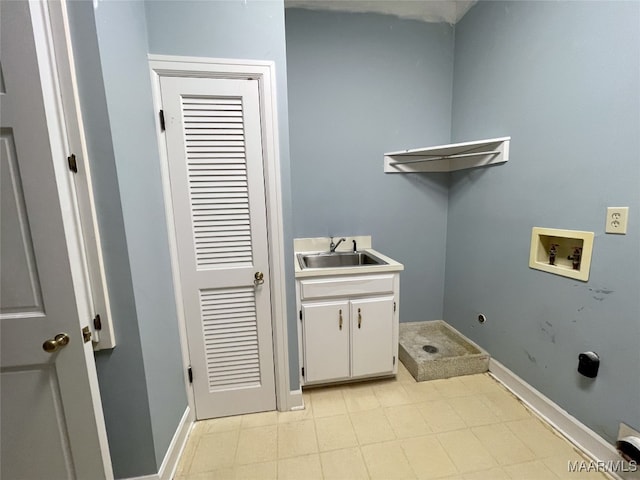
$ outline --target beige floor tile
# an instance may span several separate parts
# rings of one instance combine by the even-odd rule
[[[229,416],[231,417],[226,417],[209,420],[202,422],[196,422],[196,424],[202,423],[204,427],[206,433],[214,433],[238,430],[240,427],[244,416]]]
[[[385,407],[409,404],[413,403],[411,398],[409,396],[401,383],[398,382],[394,383],[388,383],[376,385],[373,388],[374,393],[381,406]]]
[[[375,443],[392,440],[396,438],[392,428],[382,409],[377,409],[360,412],[353,412],[349,414],[360,445]]]
[[[499,423],[500,420],[487,405],[478,399],[478,395],[474,395],[470,396],[449,398],[447,402],[464,421],[467,426],[471,427],[490,424]]]
[[[343,479],[413,477],[424,479],[475,480],[524,479],[605,479],[605,475],[595,472],[569,472],[568,463],[584,459],[570,444],[537,418],[501,385],[487,375],[477,375],[425,382],[415,382],[401,364],[396,378],[303,391],[304,410],[289,412],[269,412],[197,422],[193,427],[176,471],[176,480],[275,478],[330,478]]]
[[[278,412],[278,423],[287,423],[305,420],[309,420],[313,419],[313,411],[311,406],[307,405],[304,409],[299,410],[295,410],[283,412]]]
[[[177,475],[173,477],[173,480],[236,480],[236,467],[227,467],[211,471],[181,475]]]
[[[465,384],[457,376],[452,378],[433,380],[431,381],[435,387],[444,398],[451,398],[459,396],[467,396],[475,393],[473,389]]]
[[[398,406],[385,408],[384,412],[392,427],[396,436],[398,439],[422,436],[433,432],[427,424],[415,405],[402,405]]]
[[[449,457],[435,436],[431,435],[399,441],[411,466],[419,479],[433,479],[440,478],[456,474],[457,470]]]
[[[531,418],[531,414],[521,402],[512,394],[505,390],[502,389],[491,392],[486,392],[478,396],[479,400],[486,404],[502,421],[512,421],[522,419]]]
[[[409,396],[412,403],[420,403],[428,401],[441,400],[443,397],[432,382],[424,381],[426,382],[418,382],[411,384],[406,383],[402,385]]]
[[[470,389],[475,393],[480,393],[491,392],[496,390],[496,388],[501,388],[499,383],[494,379],[487,373],[482,373],[484,374],[468,375],[457,377],[466,387]]]
[[[200,439],[197,445],[189,470],[189,474],[214,470],[226,467],[232,467],[234,463],[234,459],[239,436],[239,431],[235,431],[218,433],[203,435]]]
[[[361,447],[362,454],[371,479],[413,479],[417,478],[407,459],[399,442],[386,442]]]
[[[349,416],[347,415],[334,416],[315,419],[317,437],[319,450],[324,451],[339,449],[340,448],[353,447],[358,445],[358,441]]]
[[[313,420],[303,420],[305,421],[278,424],[278,457],[279,459],[315,453],[319,452],[316,438],[315,425]]]
[[[236,464],[244,464],[273,461],[277,459],[277,444],[278,427],[276,424],[248,429],[241,429],[236,456]]]
[[[187,441],[180,458],[176,470],[176,476],[188,473],[196,450],[197,445],[201,437],[195,436],[190,434]]]
[[[558,478],[543,462],[542,460],[537,460],[518,464],[505,466],[504,469],[512,480],[557,480]]]
[[[500,465],[508,465],[526,462],[535,460],[535,454],[517,438],[515,434],[504,424],[485,425],[471,429],[476,436],[487,449]]]
[[[323,474],[324,478],[328,480],[345,480],[347,479],[352,480],[369,479],[366,467],[359,448],[353,448],[343,449],[321,453],[320,455]]]
[[[375,409],[381,406],[371,386],[364,384],[360,384],[344,390],[343,395],[347,410],[350,412],[362,411]]]
[[[510,480],[511,477],[501,468],[492,468],[492,469],[475,472],[470,473],[462,475],[462,480]]]
[[[460,429],[467,427],[463,420],[444,399],[417,404],[416,406],[426,422],[433,432],[442,432]]]
[[[312,455],[302,456],[278,460],[278,467],[277,478],[280,480],[299,480],[303,479],[308,480],[322,480],[323,477],[321,468],[320,457],[317,453]]]
[[[556,456],[563,454],[569,455],[573,453],[573,449],[569,443],[557,435],[549,428],[536,418],[532,418],[504,423],[510,430],[528,447],[533,451],[537,458],[542,458]]]
[[[563,454],[542,459],[543,464],[558,477],[562,479],[578,480],[603,479],[607,478],[604,474],[596,471],[584,471],[592,465],[591,461],[582,456],[578,453],[574,451]],[[579,468],[584,465],[582,472]],[[594,470],[597,467],[593,465]],[[571,462],[571,467],[568,463]]]
[[[258,463],[236,466],[234,474],[235,474],[235,479],[240,480],[275,480],[277,477],[277,471],[278,465],[276,461],[272,461],[268,462]]]
[[[253,428],[262,426],[273,425],[277,424],[278,420],[278,411],[270,411],[268,412],[264,412],[252,414],[245,415],[241,416],[241,428]]]
[[[488,451],[470,430],[466,429],[457,431],[437,434],[437,438],[455,465],[459,472],[466,473],[498,467],[495,461]]]
[[[189,433],[191,437],[198,437],[208,433],[208,425],[216,420],[212,420],[195,421]],[[233,418],[238,418],[237,416]]]
[[[313,413],[313,417],[318,418],[348,413],[346,407],[341,389],[332,388],[312,392],[311,398]]]
[[[305,389],[302,393],[303,400],[303,404],[305,407],[306,408],[312,405],[312,400],[310,391]]]
[[[398,366],[398,370],[396,378],[399,382],[406,383],[416,383],[416,380],[414,378],[404,365],[400,362],[399,362]]]

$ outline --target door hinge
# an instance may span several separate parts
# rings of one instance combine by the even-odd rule
[[[78,173],[77,162],[75,154],[71,154],[69,157],[67,157],[69,169],[74,173]]]
[[[102,329],[101,318],[99,314],[96,314],[93,320],[94,329],[96,330],[100,330]]]
[[[159,111],[159,115],[160,125],[161,131],[165,131],[165,121],[164,112],[162,109]]]
[[[82,328],[82,332],[84,344],[90,341],[92,336],[92,334],[89,327],[87,326],[86,326]]]
[[[303,317],[302,313],[302,310],[300,310],[299,313],[299,318],[301,322]]]
[[[394,300],[393,305],[393,310],[395,313],[396,309],[396,303]]]
[[[193,367],[189,366],[187,371],[188,375],[189,383],[192,384],[193,382],[193,375],[192,368]]]
[[[302,367],[301,370],[302,377],[306,376],[305,375],[304,371],[304,367]]]

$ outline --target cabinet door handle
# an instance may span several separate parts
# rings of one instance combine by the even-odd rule
[[[362,309],[358,308],[358,326],[359,330],[361,328],[362,318],[361,310]]]
[[[339,329],[342,330],[343,324],[343,318],[342,311],[340,308],[339,313]]]

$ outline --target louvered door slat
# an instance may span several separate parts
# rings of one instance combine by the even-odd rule
[[[253,289],[245,288],[202,291],[200,297],[203,332],[207,354],[207,362],[209,387],[211,391],[228,387],[230,383],[236,384],[253,385],[260,381],[258,342],[258,330],[256,318],[255,295]]]

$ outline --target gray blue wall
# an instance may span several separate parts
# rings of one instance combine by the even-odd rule
[[[444,262],[448,191],[448,174],[394,175],[383,174],[383,152],[449,142],[453,61],[453,28],[445,24],[431,24],[374,14],[355,14],[286,9],[286,19],[294,237],[354,235],[372,235],[374,248],[405,264],[400,287],[402,321],[442,319]]]
[[[144,4],[137,2],[100,2],[95,12],[91,2],[69,2],[75,53],[78,63],[78,78],[89,151],[92,164],[99,222],[101,230],[117,345],[114,350],[96,353],[96,360],[114,473],[117,478],[138,476],[157,472],[187,404],[182,367],[170,263],[148,66]]]
[[[216,2],[173,2],[103,1],[94,9],[91,1],[69,3],[75,52],[79,60],[79,80],[91,160],[96,174],[95,187],[118,345],[114,350],[96,354],[101,390],[115,475],[119,478],[144,475],[157,472],[187,404],[178,337],[176,309],[172,282],[155,122],[147,54],[152,53],[174,55],[272,60],[276,63],[284,233],[285,240],[291,238],[286,70],[284,31],[284,6],[282,1]],[[290,327],[290,355],[293,389],[297,388],[297,354],[292,242],[288,241],[286,254],[287,284]]]
[[[638,363],[640,264],[638,217],[640,202],[639,5],[635,3],[519,2],[478,2],[454,30],[448,25],[419,23],[382,15],[321,13],[293,9],[286,12],[287,42],[282,0],[242,2],[97,2],[69,2],[74,48],[79,60],[79,84],[95,181],[96,197],[118,345],[113,351],[96,354],[104,410],[116,477],[128,477],[156,473],[186,405],[161,187],[147,53],[270,60],[276,63],[287,272],[293,272],[291,242],[294,237],[349,234],[373,234],[374,247],[403,263],[401,319],[405,321],[444,318],[490,351],[497,359],[606,438],[613,439],[619,420],[640,428]],[[384,175],[381,155],[386,151],[511,134],[511,161],[504,166],[447,175]],[[533,225],[596,231],[591,278],[586,284],[527,268],[530,230]],[[631,206],[630,230],[627,236],[604,235],[605,206]],[[293,274],[287,280],[291,388],[297,388],[297,353]],[[575,374],[578,352],[594,349],[603,359],[600,376],[591,382]],[[478,311],[490,319],[483,327],[475,322]],[[291,126],[291,162],[289,158],[289,122]]]
[[[95,356],[102,401],[115,478],[141,475],[156,471],[149,403],[136,310],[119,189],[97,39],[92,2],[71,2],[68,7],[75,59],[77,64],[78,84],[89,157],[91,165],[96,206],[101,232],[101,239],[117,345],[116,349],[97,352]]]
[[[503,166],[452,174],[449,204],[444,319],[487,349],[495,358],[605,438],[614,440],[620,420],[640,428],[640,299],[640,77],[640,3],[631,2],[482,2],[473,7],[456,27],[452,136],[454,142],[511,135],[511,160]],[[527,268],[532,226],[594,231],[595,238],[590,280],[582,282]],[[606,206],[630,206],[629,232],[626,236],[608,235],[604,232]],[[595,350],[603,360],[598,377],[590,381],[576,372],[579,352]],[[483,312],[489,320],[483,325],[476,323],[477,312]]]

